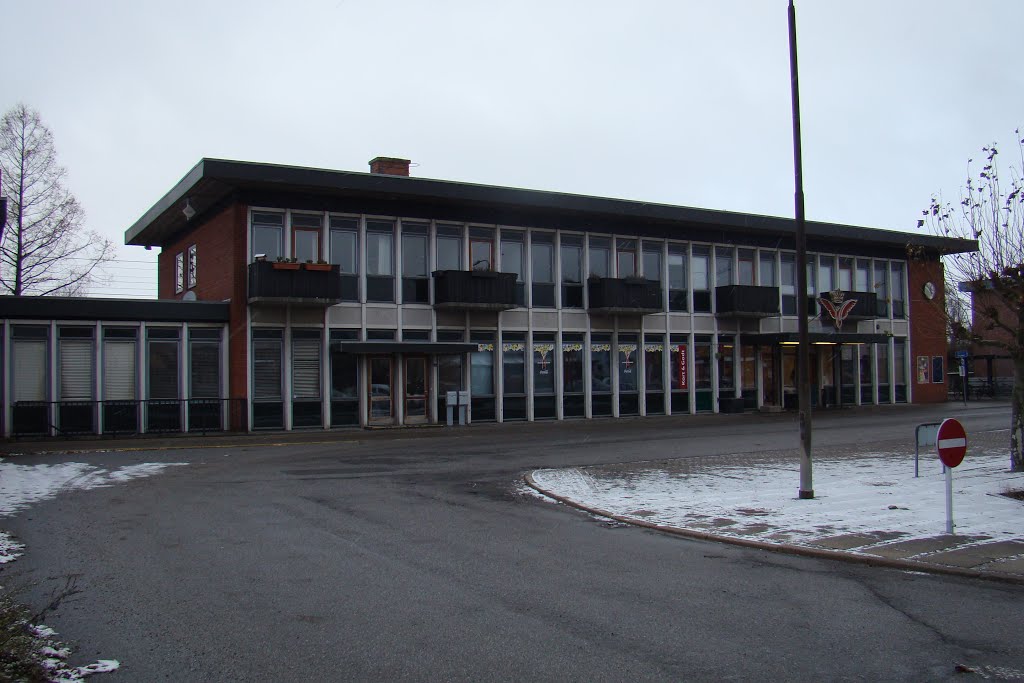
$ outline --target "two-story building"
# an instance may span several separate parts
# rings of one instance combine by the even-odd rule
[[[794,222],[790,219],[587,196],[409,177],[409,161],[377,157],[365,173],[210,159],[202,160],[126,232],[126,244],[159,248],[159,298],[222,302],[227,308],[215,381],[229,404],[243,407],[222,412],[225,427],[236,429],[300,429],[444,422],[447,392],[468,391],[471,422],[691,414],[724,411],[783,410],[795,406],[797,315],[811,315],[811,392],[817,407],[943,401],[947,392],[942,364],[946,349],[940,254],[976,249],[975,242],[808,221],[808,292],[796,292]],[[179,399],[188,405],[190,346],[178,345]],[[97,375],[94,393],[102,398],[105,379]]]

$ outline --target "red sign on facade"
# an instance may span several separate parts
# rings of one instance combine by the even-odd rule
[[[680,389],[684,390],[688,389],[687,360],[687,354],[685,345],[678,346],[679,360],[679,368],[678,372],[679,386]]]

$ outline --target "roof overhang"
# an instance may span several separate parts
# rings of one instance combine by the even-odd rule
[[[130,322],[169,322],[220,323],[229,321],[229,303],[165,300],[117,299],[41,296],[0,296],[0,319],[113,321]]]
[[[637,226],[658,225],[663,232],[709,229],[776,237],[796,235],[793,219],[628,200],[411,177],[204,158],[124,233],[126,245],[160,246],[187,227],[188,222],[201,220],[204,213],[220,205],[238,191],[252,191],[270,194],[297,193],[319,196],[427,203],[436,207],[483,207],[503,216],[572,216],[597,225],[631,223]],[[805,226],[809,239],[837,240],[905,251],[911,245],[931,255],[977,251],[977,241],[809,221]],[[184,215],[186,200],[197,213],[191,220]]]

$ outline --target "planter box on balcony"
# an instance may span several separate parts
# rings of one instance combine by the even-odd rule
[[[663,310],[662,293],[660,282],[634,278],[595,278],[589,278],[587,284],[589,301],[588,310],[610,313],[653,313]]]
[[[281,269],[278,262],[257,261],[248,265],[248,300],[250,304],[263,303],[283,304],[287,303],[309,305],[332,305],[341,301],[342,284],[338,265],[332,265],[326,270],[299,269],[297,262],[294,269]]]
[[[487,310],[499,311],[516,308],[516,274],[491,271],[477,271],[446,270],[433,272],[434,284],[434,307],[438,309]]]
[[[843,302],[854,299],[858,302],[847,316],[846,320],[856,320],[873,319],[879,317],[887,317],[887,312],[879,313],[878,306],[877,294],[873,292],[843,291]],[[811,315],[817,314],[819,308],[817,302],[818,298],[830,299],[830,293],[823,293],[815,297],[809,297],[809,310]],[[831,320],[831,316],[826,312],[825,317]],[[886,310],[884,305],[882,311]]]
[[[738,317],[759,318],[779,315],[779,291],[778,287],[745,285],[728,285],[715,288],[716,314],[723,317]]]

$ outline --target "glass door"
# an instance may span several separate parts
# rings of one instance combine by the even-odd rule
[[[371,356],[368,358],[369,372],[369,423],[374,424],[390,424],[393,420],[392,389],[392,358],[388,356]]]
[[[427,421],[427,358],[422,356],[410,356],[405,358],[405,424],[423,423]]]

